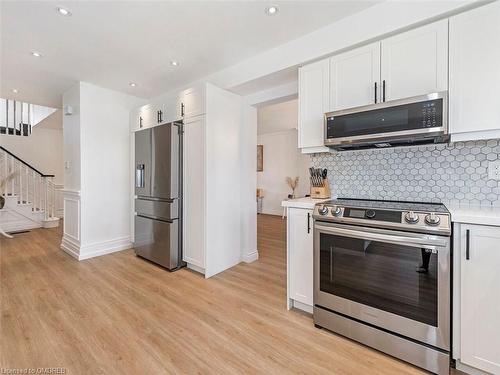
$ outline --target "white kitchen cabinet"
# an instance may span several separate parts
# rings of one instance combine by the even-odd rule
[[[205,113],[206,103],[205,101],[206,95],[204,87],[196,87],[185,90],[182,94],[182,102],[184,107],[183,110],[185,118],[189,118],[195,116],[201,115]]]
[[[130,127],[131,131],[135,131],[140,129],[140,107],[136,108],[135,108],[130,111],[129,119],[130,123]]]
[[[206,205],[205,198],[205,116],[199,116],[194,118],[187,120],[184,125],[183,168],[184,173],[183,180],[183,194],[184,198],[183,211],[183,224],[184,228],[183,237],[183,260],[189,264],[199,268],[202,273],[205,268],[205,209]]]
[[[385,100],[387,101],[448,90],[448,20],[446,19],[396,35],[381,41],[381,73],[382,97],[385,88]]]
[[[288,300],[288,308],[295,307],[312,313],[313,299],[313,226],[312,209],[292,208],[288,208],[287,249],[288,247],[287,256]]]
[[[470,366],[494,374],[500,374],[500,274],[499,270],[500,260],[500,227],[460,224],[459,229],[459,244],[456,248],[456,255],[460,258],[458,274],[459,285],[454,285],[460,292],[457,297],[459,298],[459,320],[454,321],[459,326],[459,332],[454,334],[459,337],[459,352],[456,356],[463,365]]]
[[[159,111],[163,110],[162,103],[153,102],[155,103],[150,103],[143,106],[138,109],[139,118],[138,119],[138,124],[133,128],[146,128],[154,126],[160,124]]]
[[[452,141],[459,141],[483,139],[500,138],[500,116],[498,96],[500,88],[500,2],[496,1],[450,18],[450,56],[449,67],[450,71],[449,96],[450,113],[449,122]]]
[[[380,92],[380,41],[372,44],[362,47],[334,56],[330,60],[330,110],[332,111],[372,104],[381,101]]]
[[[181,105],[180,96],[176,95],[171,97],[164,101],[161,119],[162,119],[162,123],[166,123],[171,122],[182,120]]]
[[[183,259],[188,263],[188,267],[202,273],[208,278],[237,264],[242,260],[241,245],[240,195],[233,193],[241,190],[240,176],[241,170],[240,154],[241,148],[241,124],[243,105],[243,99],[237,95],[207,83],[201,92],[205,102],[197,106],[198,110],[207,111],[203,114],[185,118],[184,133],[184,185],[183,189],[184,239],[184,252]]]
[[[329,59],[325,59],[299,68],[299,113],[298,138],[299,148],[301,148],[303,153],[318,152],[325,152],[329,150],[324,145],[324,113],[329,111]]]

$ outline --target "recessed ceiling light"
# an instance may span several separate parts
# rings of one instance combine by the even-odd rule
[[[267,7],[265,10],[268,15],[275,15],[277,14],[279,9],[278,8],[277,6],[274,5]]]
[[[14,88],[13,90],[12,88],[12,92],[16,94],[19,93],[19,90]]]
[[[73,14],[70,11],[64,8],[60,7],[56,8],[57,12],[62,15],[65,16],[70,16]]]
[[[132,82],[128,84],[130,85],[128,86],[135,87],[138,85],[136,83]]]
[[[41,53],[34,51],[30,53],[32,54],[31,55],[35,57],[42,57]]]
[[[178,61],[172,61],[169,63],[173,66],[179,66],[180,65]]]

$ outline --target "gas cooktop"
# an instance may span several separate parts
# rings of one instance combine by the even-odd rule
[[[367,200],[347,198],[340,198],[320,203],[315,206],[313,217],[317,220],[373,227],[381,227],[391,229],[396,229],[415,232],[432,233],[447,235],[451,235],[451,221],[450,214],[444,204],[428,202],[413,202],[378,200]]]

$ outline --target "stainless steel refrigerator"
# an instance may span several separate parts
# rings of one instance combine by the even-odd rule
[[[172,271],[186,265],[182,260],[182,135],[183,131],[181,122],[175,122],[137,131],[135,135],[135,228],[134,248],[137,255],[160,265]]]

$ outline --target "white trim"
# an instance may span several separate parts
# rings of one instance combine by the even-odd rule
[[[130,249],[132,248],[132,243],[130,240],[130,236],[126,236],[126,237],[114,239],[86,245],[81,245],[80,243],[69,238],[63,237],[61,244],[61,249],[79,261],[120,251]]]
[[[254,252],[248,253],[244,255],[242,261],[246,263],[251,263],[259,259],[259,255],[258,250],[255,250]]]
[[[489,373],[483,371],[473,367],[466,365],[459,360],[457,360],[456,363],[456,369],[461,371],[467,374],[474,375],[488,375]]]
[[[63,237],[62,240],[60,247],[62,250],[74,258],[78,260],[79,260],[79,256],[80,246],[79,242],[72,241],[71,239]]]
[[[477,131],[451,134],[451,142],[467,141],[472,140],[487,140],[500,138],[500,130],[485,130],[483,131]]]
[[[63,201],[63,209],[65,213],[64,218],[63,237],[68,237],[75,241],[79,242],[81,239],[81,225],[80,221],[81,215],[81,203],[79,195],[75,195],[76,199],[66,198],[68,197],[64,196]],[[76,218],[69,218],[67,214],[68,212],[66,206],[67,202],[76,202],[77,209]],[[66,224],[67,220],[72,220],[70,219],[77,220],[77,233],[72,234],[66,231],[69,226]]]
[[[286,135],[287,135],[293,132],[297,132],[299,130],[296,128],[290,128],[288,129],[276,131],[271,132],[261,133],[257,135],[258,137],[267,136]]]
[[[245,100],[247,105],[258,107],[282,102],[294,99],[298,97],[298,81],[294,81],[289,83],[261,91],[245,96]]]
[[[324,147],[318,146],[320,147],[305,147],[301,148],[301,152],[304,154],[319,153],[330,153],[331,151],[328,147]]]
[[[61,189],[62,192],[66,195],[78,196],[79,197],[81,196],[81,192],[80,190],[68,189]]]
[[[133,248],[130,236],[99,242],[87,245],[80,245],[79,260],[83,260],[112,253]]]
[[[293,308],[299,309],[308,313],[312,314],[313,312],[313,306],[308,305],[303,303],[296,300],[291,299],[291,304]]]
[[[188,268],[196,272],[200,273],[204,275],[205,273],[205,269],[203,268],[190,263],[187,263],[187,268]]]

